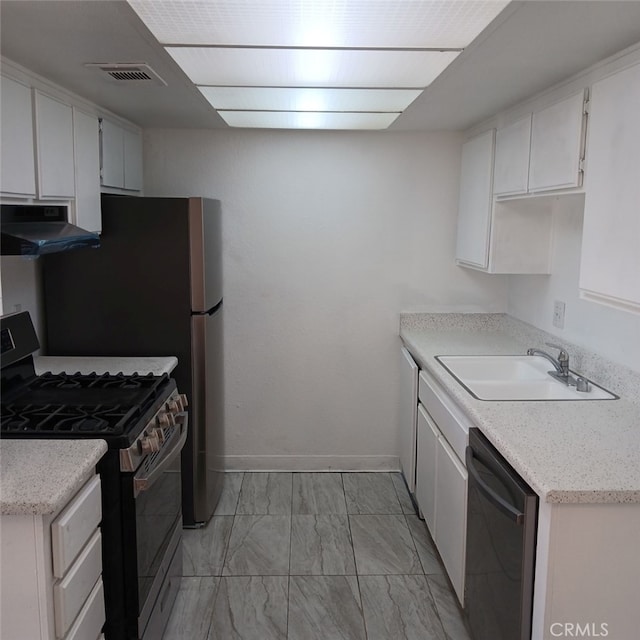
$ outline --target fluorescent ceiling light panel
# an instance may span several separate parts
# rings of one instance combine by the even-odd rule
[[[297,88],[247,87],[215,87],[199,86],[200,90],[215,109],[222,110],[321,111],[400,112],[407,108],[412,101],[420,94],[422,90],[406,89],[369,89]]]
[[[329,113],[323,112],[233,111],[222,111],[217,112],[231,127],[250,128],[302,129],[365,130],[387,129],[400,114],[396,113]]]
[[[508,0],[240,0],[192,1],[170,0],[129,0],[130,5],[161,44],[285,46],[391,48],[464,48],[508,5]]]
[[[167,51],[195,84],[220,86],[325,87],[392,88],[425,88],[457,57],[458,52],[382,50],[277,49],[168,47]]]

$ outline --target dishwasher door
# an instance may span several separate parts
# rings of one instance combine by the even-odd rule
[[[471,428],[469,434],[469,445],[466,451],[466,463],[469,476],[468,483],[466,568],[465,588],[465,615],[475,640],[531,640],[531,632],[538,497],[510,466],[477,428]]]

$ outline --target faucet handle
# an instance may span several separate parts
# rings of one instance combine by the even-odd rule
[[[553,343],[545,342],[546,345],[559,350],[559,354],[558,359],[559,362],[565,362],[569,360],[569,355],[567,351],[561,346],[557,344]]]

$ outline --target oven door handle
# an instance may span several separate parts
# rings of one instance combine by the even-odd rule
[[[475,466],[474,462],[477,458],[474,455],[473,449],[468,445],[465,451],[466,466],[469,473],[475,482],[479,491],[484,495],[487,500],[501,511],[505,515],[518,525],[524,524],[525,514],[503,498],[484,482]]]
[[[180,427],[181,431],[180,435],[176,441],[166,453],[150,471],[145,471],[142,475],[136,474],[133,479],[134,497],[149,489],[153,484],[167,469],[174,461],[181,451],[186,441],[188,433],[188,412],[183,412],[176,415],[176,420]]]

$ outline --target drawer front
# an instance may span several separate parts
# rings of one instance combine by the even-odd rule
[[[83,487],[51,525],[53,565],[54,577],[62,578],[80,551],[85,545],[101,521],[101,501],[100,478],[96,475]]]
[[[65,639],[66,640],[85,640],[99,637],[105,621],[104,590],[101,577],[99,578],[90,595]]]
[[[468,443],[468,432],[470,424],[468,420],[455,405],[454,401],[445,394],[425,370],[420,373],[419,384],[419,400],[424,405],[439,429],[455,453],[461,461],[465,461],[465,450]]]
[[[54,605],[56,634],[58,638],[63,638],[75,619],[101,574],[102,569],[101,546],[101,536],[100,531],[96,530],[86,547],[82,551],[63,579],[54,585]]]

